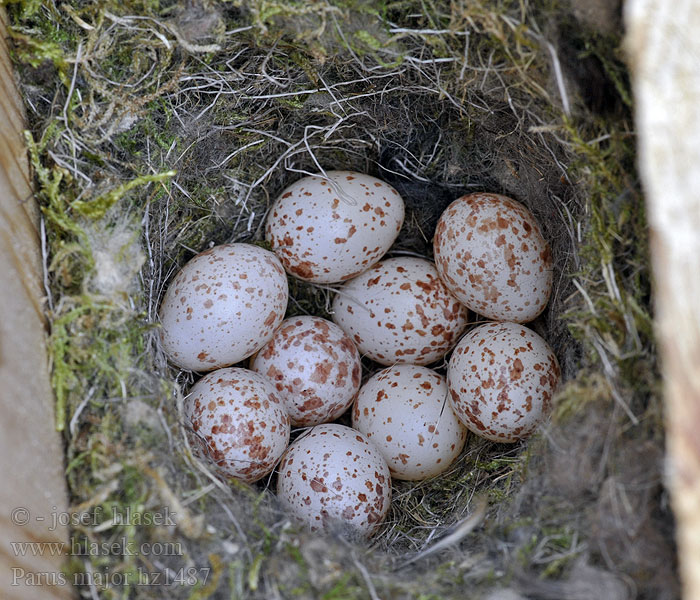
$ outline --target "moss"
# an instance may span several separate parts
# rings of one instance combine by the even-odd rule
[[[89,218],[102,218],[113,206],[117,202],[132,190],[137,187],[154,182],[164,182],[176,175],[176,171],[169,171],[164,173],[153,175],[143,175],[124,183],[88,202],[77,200],[71,204],[71,208],[80,215]]]

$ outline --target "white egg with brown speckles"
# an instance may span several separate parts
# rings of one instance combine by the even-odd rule
[[[353,427],[365,434],[369,440],[375,443],[387,462],[393,478],[407,480],[419,480],[438,475],[448,468],[463,449],[467,435],[467,429],[458,419],[448,401],[448,391],[445,377],[426,367],[404,364],[387,368],[373,375],[361,388],[353,409]]]
[[[468,322],[468,311],[449,291],[439,277],[434,265],[428,260],[411,257],[400,257],[384,260],[340,288],[333,302],[333,319],[355,342],[360,352],[382,365],[401,363],[425,365],[441,359],[456,343]]]
[[[284,318],[288,299],[287,278],[279,260],[272,252],[251,244],[239,243],[216,246],[193,257],[177,274],[169,285],[160,307],[161,338],[163,347],[171,362],[182,368],[201,371],[207,371],[237,363],[252,355],[268,341]]]
[[[316,316],[298,316],[284,320],[271,340],[259,351],[252,361],[250,368],[264,375],[271,380],[284,403],[294,426],[312,426],[331,421],[343,414],[353,402],[361,383],[361,365],[359,353],[353,341],[334,323]]]
[[[545,240],[534,217],[524,206],[505,196],[485,193],[474,193],[459,198],[449,205],[438,221],[434,238],[435,263],[441,278],[454,295],[470,309],[487,318],[522,323],[534,320],[544,309],[550,296],[552,285],[552,259],[549,246]]]
[[[318,283],[333,283],[347,280],[368,269],[384,255],[397,237],[403,223],[405,212],[403,200],[395,189],[383,181],[365,174],[347,171],[327,171],[327,177],[313,176],[302,178],[283,190],[271,207],[266,221],[265,236],[287,271],[301,279]]]
[[[254,482],[271,472],[288,445],[290,433],[290,420],[282,403],[278,398],[272,384],[260,374],[241,368],[226,368],[211,372],[196,383],[185,400],[184,411],[186,420],[190,427],[192,444],[199,453],[219,466],[224,474],[248,482]]]
[[[462,338],[453,352],[448,366],[447,379],[452,407],[459,418],[472,432],[487,439],[499,442],[512,443],[529,436],[547,416],[560,376],[560,369],[555,354],[545,340],[533,331],[519,324],[504,322],[492,322],[475,328]]]
[[[389,510],[391,495],[391,480],[389,468],[377,448],[356,430],[338,424],[325,424],[314,427],[292,444],[284,455],[279,469],[277,495],[282,505],[299,521],[309,526],[312,531],[349,528],[367,536],[374,534]]]

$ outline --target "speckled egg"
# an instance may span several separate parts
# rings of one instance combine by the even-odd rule
[[[333,302],[333,320],[356,342],[359,351],[382,365],[401,363],[425,365],[439,360],[454,346],[467,324],[467,310],[449,291],[439,277],[434,265],[430,261],[412,257],[400,257],[384,260],[340,288]]]
[[[292,443],[283,458],[279,470],[277,493],[281,504],[301,522],[307,524],[313,531],[349,528],[367,536],[374,533],[388,512],[391,495],[391,482],[389,468],[377,448],[356,430],[337,424],[318,425]]]
[[[449,403],[447,385],[443,376],[426,367],[404,364],[387,368],[375,374],[361,388],[353,409],[353,427],[360,431],[377,446],[387,462],[393,478],[407,480],[420,480],[437,475],[447,469],[463,449],[468,431],[456,416]]]
[[[177,274],[168,287],[160,308],[161,338],[163,348],[173,363],[182,368],[201,371],[207,371],[234,364],[250,356],[268,341],[284,318],[288,299],[287,278],[278,258],[271,252],[250,244],[239,243],[216,246],[193,257]]]
[[[552,260],[550,250],[533,215],[522,205],[505,196],[485,193],[475,193],[461,197],[448,206],[439,219],[434,238],[435,263],[441,277],[453,294],[469,308],[486,318],[523,323],[533,320],[542,312],[548,301],[552,286]]]
[[[289,418],[271,383],[260,374],[241,368],[225,368],[210,373],[201,379],[193,386],[184,406],[185,419],[191,426],[191,438],[194,448],[219,466],[224,474],[248,482],[253,482],[270,473],[288,445],[290,433],[290,423]]]
[[[546,341],[533,331],[519,324],[494,322],[485,324],[474,329],[462,338],[452,354],[448,369],[447,378],[452,407],[459,418],[471,431],[480,436],[498,442],[515,442],[528,436],[547,415],[550,409],[552,398],[559,381],[560,371],[557,359]]]
[[[347,171],[327,171],[328,179],[318,176],[305,177],[285,189],[271,206],[266,223],[265,236],[287,271],[300,279],[320,283],[334,283],[352,278],[376,263],[386,252],[395,240],[403,223],[405,210],[403,200],[393,188],[381,180],[364,174]]]
[[[284,320],[272,339],[257,353],[250,368],[268,377],[272,381],[285,405],[294,426],[311,426],[334,420],[347,410],[354,400],[361,383],[361,366],[360,357],[353,341],[334,323],[316,316],[299,316]]]

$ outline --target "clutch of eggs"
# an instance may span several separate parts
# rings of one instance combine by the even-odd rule
[[[547,304],[552,284],[552,256],[533,216],[517,202],[496,194],[471,194],[454,201],[440,217],[434,240],[435,263],[410,256],[380,260],[395,241],[404,220],[404,201],[390,185],[367,175],[346,171],[328,171],[325,176],[304,177],[284,190],[271,207],[264,233],[274,253],[250,244],[226,244],[198,254],[173,278],[160,307],[161,342],[172,363],[182,368],[211,372],[196,383],[184,403],[194,449],[214,462],[224,474],[248,482],[258,481],[279,465],[277,491],[280,502],[300,521],[315,531],[344,526],[368,536],[375,532],[389,510],[392,479],[419,480],[442,473],[462,451],[468,430],[496,442],[513,442],[528,436],[547,414],[559,377],[559,365],[550,347],[537,334],[519,324],[536,318]],[[314,283],[345,282],[333,300],[333,323],[312,315],[284,319],[289,294],[285,272]],[[361,389],[360,353],[387,367],[370,378]],[[468,309],[498,321],[477,327],[458,341],[468,325]],[[446,378],[426,367],[453,350]],[[352,428],[327,423],[339,417],[353,403]],[[290,426],[312,427],[289,447]],[[250,370],[227,367],[252,356]]]
[[[168,287],[160,307],[161,339],[163,348],[171,361],[181,368],[206,371],[234,364],[252,355],[270,339],[284,317],[288,299],[288,287],[286,275],[279,260],[272,252],[251,244],[238,243],[216,246],[193,257],[176,275]]]
[[[489,319],[523,323],[533,320],[544,310],[550,296],[552,284],[552,260],[550,250],[533,215],[522,205],[505,196],[486,193],[472,193],[453,201],[442,214],[438,222],[434,238],[435,263],[440,276],[452,293],[471,310]]]
[[[301,279],[318,283],[333,283],[347,280],[368,269],[384,255],[396,239],[403,223],[405,213],[404,202],[396,190],[381,180],[365,174],[347,171],[327,171],[327,177],[313,176],[302,178],[283,190],[271,207],[266,221],[265,236],[287,271]]]
[[[492,322],[475,328],[462,338],[453,352],[448,366],[447,379],[452,407],[459,418],[471,431],[480,436],[493,441],[509,443],[518,441],[530,435],[550,410],[551,400],[559,381],[560,371],[557,359],[546,341],[533,331],[519,324],[504,322]]]

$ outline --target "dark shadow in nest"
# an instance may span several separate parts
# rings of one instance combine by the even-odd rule
[[[572,20],[564,20],[557,29],[559,55],[563,67],[578,89],[579,94],[587,109],[594,113],[615,118],[623,116],[628,110],[612,76],[618,77],[623,88],[630,89],[629,78],[625,67],[615,53],[618,43],[616,30],[614,35],[591,31]]]

